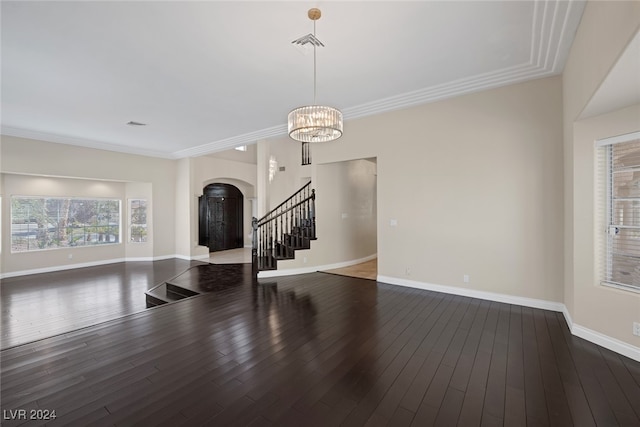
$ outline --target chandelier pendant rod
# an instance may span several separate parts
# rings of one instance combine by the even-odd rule
[[[313,104],[316,105],[317,83],[316,84],[317,78],[316,53],[317,49],[317,47],[315,43],[313,44],[314,62],[314,87],[313,100]],[[314,39],[316,36],[316,20],[313,20],[314,32]]]
[[[341,137],[343,132],[343,120],[342,113],[337,109],[332,107],[317,105],[317,47],[322,47],[325,45],[316,38],[316,22],[321,16],[321,12],[318,8],[313,8],[308,11],[308,17],[313,21],[313,34],[309,34],[293,41],[292,43],[304,45],[309,43],[313,44],[313,104],[296,108],[290,112],[287,118],[287,129],[291,138],[304,143],[332,141]]]

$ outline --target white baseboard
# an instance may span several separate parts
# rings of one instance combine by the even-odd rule
[[[640,362],[640,348],[590,329],[576,324],[575,323],[571,329],[571,333],[576,336],[586,340],[636,361]]]
[[[463,296],[528,307],[548,310],[563,313],[565,319],[572,334],[593,343],[634,360],[640,362],[640,348],[574,323],[572,318],[567,308],[563,303],[476,290],[428,283],[379,275],[376,281],[384,283]],[[38,274],[124,262],[145,261],[157,261],[175,258],[187,260],[208,259],[208,256],[189,257],[175,254],[155,257],[121,258],[91,262],[25,270],[0,274],[0,279],[33,274]],[[346,267],[368,261],[376,258],[376,254],[359,259],[343,262],[312,267],[285,270],[263,271],[258,274],[258,278],[264,278],[285,276],[309,273],[324,270],[328,270]]]
[[[328,270],[347,267],[372,260],[378,257],[376,253],[362,258],[343,262],[307,267],[291,269],[284,269],[265,271],[260,271],[258,274],[258,278],[266,278],[279,277],[302,274],[311,273],[319,271]]]
[[[123,262],[127,259],[123,258],[118,258],[116,259],[105,260],[90,262],[82,263],[78,263],[56,266],[40,268],[4,273],[0,274],[0,279],[15,277],[26,275],[46,273],[68,270],[80,268],[90,267]]]
[[[209,254],[200,255],[192,256],[179,255],[175,254],[177,255],[173,255],[169,258],[176,258],[186,260],[208,260],[210,256]]]
[[[634,360],[640,362],[640,348],[590,329],[574,323],[572,318],[565,304],[557,302],[529,298],[456,287],[432,284],[386,276],[378,275],[377,280],[378,282],[415,288],[487,300],[504,303],[559,312],[563,313],[571,334],[603,347]]]
[[[153,261],[157,261],[171,259],[180,257],[181,256],[174,254],[170,254],[172,255],[167,255],[154,257],[149,260]],[[186,259],[188,260],[188,258],[184,258]],[[182,258],[180,258],[180,259],[184,259]]]
[[[560,312],[564,312],[565,308],[564,304],[558,302],[529,298],[496,293],[449,286],[432,284],[421,282],[378,275],[377,281],[397,285],[451,294],[511,304]]]
[[[208,259],[208,255],[203,256],[189,257],[181,255],[174,254],[168,255],[153,257],[136,257],[120,258],[82,263],[77,263],[55,266],[32,269],[3,273],[0,274],[0,280],[2,279],[27,275],[46,273],[69,270],[80,268],[91,267],[123,262],[158,261],[176,258],[186,260],[193,260]]]
[[[564,308],[563,310],[563,314],[568,326],[570,331],[572,331],[572,335],[573,333],[573,321],[569,311],[566,306],[565,307],[563,303]]]

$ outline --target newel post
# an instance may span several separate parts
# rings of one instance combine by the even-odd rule
[[[312,191],[309,210],[310,216],[312,223],[311,222],[312,230],[312,238],[315,239],[316,237],[316,226],[315,205],[315,189],[310,190]]]
[[[252,217],[252,272],[254,277],[257,277],[258,271],[258,234],[257,230],[258,228],[258,220],[256,217]]]

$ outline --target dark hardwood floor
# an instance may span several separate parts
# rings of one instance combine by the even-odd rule
[[[61,335],[0,351],[3,425],[156,425],[177,426],[181,425],[392,426],[500,426],[640,426],[640,364],[571,335],[561,314],[546,311],[378,283],[374,281],[321,273],[262,280],[259,285],[243,279],[237,286],[221,286],[212,292]],[[43,416],[55,410],[55,420],[14,420],[25,409],[25,415]]]
[[[126,262],[48,273],[7,278],[0,281],[0,319],[2,326],[0,340],[2,349],[71,331],[145,310],[146,305],[144,292],[195,265],[207,265],[201,262],[174,259],[152,262]]]

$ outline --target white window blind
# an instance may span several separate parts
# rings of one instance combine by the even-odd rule
[[[606,246],[605,251],[604,273],[603,282],[609,284],[629,289],[640,290],[640,132],[619,137],[612,138],[598,142],[605,160],[605,180],[606,184],[604,241]]]

